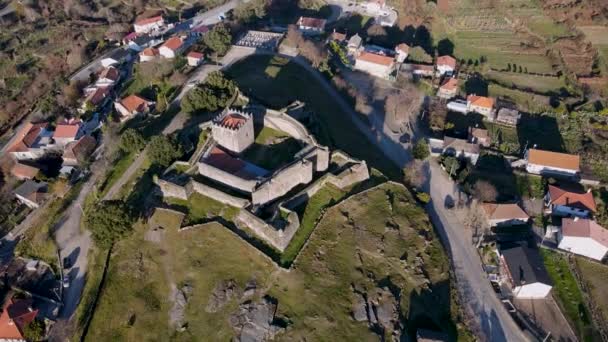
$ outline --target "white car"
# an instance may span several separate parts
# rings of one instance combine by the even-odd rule
[[[70,284],[69,281],[69,277],[65,276],[67,277],[64,277],[63,282],[63,288],[69,288]]]

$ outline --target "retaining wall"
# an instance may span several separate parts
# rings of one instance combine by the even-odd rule
[[[261,219],[245,209],[241,209],[236,218],[237,223],[242,224],[252,231],[260,238],[281,252],[283,252],[300,226],[300,222],[296,213],[290,211],[288,215],[288,225],[283,229],[279,229],[270,225]]]
[[[172,197],[181,199],[186,200],[188,199],[188,194],[184,186],[177,185],[177,184],[160,179],[156,179],[155,182],[159,187],[162,193],[163,197]]]
[[[186,186],[186,192],[189,196],[195,192],[203,195],[225,204],[241,208],[247,207],[251,202],[242,198],[236,197],[201,183],[191,180]]]
[[[313,170],[313,162],[306,160],[299,160],[279,170],[268,179],[259,185],[252,193],[252,204],[263,204],[271,201],[284,195],[297,186],[301,184],[306,184],[312,181],[314,171]]]
[[[204,176],[219,182],[225,185],[234,189],[250,193],[254,190],[258,182],[257,180],[248,180],[234,175],[215,167],[205,163],[199,161],[198,166],[199,173]]]

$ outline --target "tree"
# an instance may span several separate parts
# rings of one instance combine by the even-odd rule
[[[234,18],[239,21],[246,24],[258,19],[260,19],[266,16],[266,6],[268,5],[268,1],[264,0],[252,0],[252,1],[240,3],[234,10]]]
[[[221,56],[226,54],[230,47],[232,38],[231,34],[229,30],[224,24],[219,24],[214,26],[212,30],[211,30],[203,37],[203,41],[206,46],[214,52]]]
[[[412,153],[415,159],[419,159],[421,160],[427,158],[430,154],[429,147],[425,139],[419,139],[414,145],[412,149]]]
[[[131,233],[134,219],[131,211],[123,201],[119,200],[114,200],[110,201],[103,201],[99,203],[86,212],[85,217],[85,223],[87,227],[91,232],[93,238],[97,245],[103,248],[108,248],[115,242]]]
[[[423,97],[416,88],[408,84],[402,89],[390,93],[385,100],[385,111],[387,116],[386,120],[394,126],[400,126],[406,124],[413,118],[415,118],[418,113],[423,102]]]
[[[194,113],[204,111],[214,112],[227,106],[228,106],[237,91],[237,86],[233,81],[226,78],[223,73],[217,71],[209,74],[204,84],[198,86],[189,91],[181,102],[181,106],[183,110],[190,113]]]
[[[173,161],[179,158],[183,155],[183,151],[181,147],[174,139],[164,135],[157,135],[152,138],[149,144],[147,151],[147,155],[151,163],[158,165],[162,167],[166,167],[170,165]]]
[[[299,53],[305,58],[310,61],[310,62],[314,68],[318,68],[327,57],[326,51],[321,44],[318,44],[312,41],[308,40],[304,40],[299,47]]]
[[[495,202],[498,196],[498,193],[494,185],[493,185],[487,181],[483,180],[479,180],[475,183],[474,190],[475,196],[484,202]]]
[[[438,54],[439,56],[448,55],[453,55],[454,49],[454,45],[450,39],[446,38],[441,40],[440,40],[437,45]]]
[[[429,121],[429,127],[434,131],[443,131],[446,127],[447,109],[444,103],[437,99],[431,99],[429,107],[428,119]]]
[[[36,342],[44,340],[46,329],[45,324],[42,320],[35,319],[24,327],[24,337],[29,341]]]
[[[289,46],[296,48],[298,48],[300,45],[304,40],[302,33],[299,31],[295,25],[289,25],[288,28],[285,40]]]
[[[121,136],[119,145],[120,149],[126,152],[138,152],[142,150],[145,146],[145,141],[142,135],[136,130],[132,128],[127,128]]]
[[[404,167],[403,172],[404,178],[404,182],[410,186],[416,189],[422,188],[427,181],[428,177],[425,168],[425,163],[420,160],[412,160]]]
[[[511,65],[509,62],[507,65],[507,71],[510,72],[511,70]]]

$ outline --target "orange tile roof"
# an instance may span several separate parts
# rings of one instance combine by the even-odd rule
[[[136,25],[140,26],[149,24],[159,22],[163,20],[163,17],[161,16],[156,16],[149,18],[141,19],[135,22],[135,26]]]
[[[552,167],[570,170],[580,171],[580,157],[577,155],[573,155],[555,152],[541,150],[535,149],[529,149],[527,159],[528,163]]]
[[[595,221],[588,219],[582,219],[562,218],[562,233],[564,236],[581,237],[585,237],[590,238],[594,240],[604,246],[608,248],[608,229],[601,226]]]
[[[397,45],[395,49],[403,52],[408,53],[410,48],[407,44],[403,43]]]
[[[529,215],[522,209],[516,204],[503,204],[487,203],[483,203],[482,207],[487,215],[491,219],[522,219],[526,220],[529,219]]]
[[[93,105],[97,105],[101,103],[106,97],[110,92],[111,88],[112,87],[97,87],[95,90],[88,94],[87,98],[86,96],[86,101],[88,101]]]
[[[10,172],[16,177],[22,179],[32,179],[37,175],[40,170],[38,168],[28,165],[17,162],[13,167]]]
[[[325,27],[326,21],[325,19],[314,18],[308,17],[300,17],[298,21],[298,25],[308,27],[312,27],[320,29],[322,29]]]
[[[11,298],[6,301],[0,316],[0,339],[7,340],[24,340],[23,332],[25,327],[26,326],[33,321],[38,313],[38,310],[32,310],[31,308],[33,300],[29,299],[17,299]]]
[[[457,62],[455,58],[448,55],[444,55],[446,56],[441,56],[437,58],[437,62],[435,63],[439,66],[440,65],[445,65],[450,67],[454,69],[456,68],[456,64]]]
[[[372,63],[377,64],[388,66],[390,66],[394,63],[394,59],[391,57],[386,56],[363,51],[357,58],[357,60],[361,60]]]
[[[24,152],[35,143],[36,140],[42,130],[47,127],[48,123],[44,122],[35,124],[28,121],[16,134],[15,140],[12,145],[8,148],[8,152]]]
[[[187,57],[191,58],[202,59],[204,56],[204,54],[199,52],[192,51],[187,54]]]
[[[65,147],[63,155],[63,159],[70,159],[74,160],[79,161],[87,159],[94,150],[96,146],[97,142],[92,136],[86,135],[88,136],[84,136],[77,141],[71,142]]]
[[[75,138],[80,128],[80,124],[60,124],[58,125],[57,125],[53,135],[53,138]]]
[[[109,66],[111,67],[105,68],[100,72],[99,77],[100,78],[107,78],[111,80],[115,81],[119,78],[120,72],[116,68]]]
[[[581,193],[571,192],[561,188],[553,185],[549,185],[549,193],[551,200],[551,204],[567,206],[577,208],[586,209],[595,212],[596,210],[596,203],[592,193],[588,192]]]
[[[147,105],[147,101],[140,97],[136,95],[130,95],[125,98],[123,98],[120,102],[129,112],[133,112],[137,111],[138,112],[144,110],[143,106]]]
[[[490,108],[490,109],[494,107],[495,100],[493,98],[481,96],[474,95],[470,95],[468,96],[467,97],[467,101],[471,103],[471,105],[484,108]]]
[[[220,122],[220,125],[226,127],[230,129],[237,129],[244,125],[247,120],[247,118],[241,115],[235,113],[231,113],[224,116]]]
[[[177,37],[171,37],[173,38],[169,38],[161,47],[166,47],[174,51],[178,50],[183,44],[183,42],[181,38]]]
[[[441,90],[442,89],[446,91],[452,91],[458,88],[458,79],[454,78],[449,78],[448,80],[444,82],[441,86]]]
[[[150,48],[146,48],[139,54],[141,55],[146,56],[150,56],[152,57],[160,55],[158,49],[149,47]]]

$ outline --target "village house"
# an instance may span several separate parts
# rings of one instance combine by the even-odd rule
[[[34,123],[28,122],[16,133],[13,141],[7,150],[16,160],[32,160],[40,158],[49,150],[55,147],[52,143],[52,138],[53,132],[47,129],[49,123]]]
[[[489,135],[488,130],[475,127],[469,127],[468,132],[468,138],[469,142],[474,144],[478,144],[484,147],[489,147],[491,144],[491,140]]]
[[[16,178],[20,180],[33,179],[37,176],[40,171],[40,169],[34,166],[26,164],[20,162],[16,162],[11,169],[11,174]]]
[[[558,248],[569,252],[591,258],[600,261],[603,259],[608,251],[608,229],[601,226],[594,220],[586,219],[576,217],[574,218],[566,218],[562,219],[561,229],[558,230],[557,238],[558,242]]]
[[[62,157],[63,161],[62,166],[77,166],[85,161],[89,160],[91,154],[95,149],[97,143],[94,137],[89,135],[85,135],[78,140],[70,143],[65,146],[64,151]]]
[[[101,60],[101,65],[105,68],[116,65],[118,65],[122,64],[122,63],[130,60],[131,56],[128,50],[127,49],[119,48]]]
[[[527,172],[534,174],[553,176],[560,176],[575,177],[580,170],[580,157],[577,155],[573,155],[555,152],[547,151],[531,148],[526,151],[525,156]]]
[[[100,72],[96,81],[95,80],[95,85],[103,87],[112,86],[120,79],[120,71],[116,68],[111,66],[106,68],[105,68]]]
[[[500,203],[485,203],[481,205],[484,212],[488,223],[490,227],[500,227],[524,224],[528,222],[529,216],[518,204],[510,203],[512,204]]]
[[[134,24],[134,31],[138,34],[144,34],[160,30],[166,25],[162,16],[156,16],[154,17],[137,20]]]
[[[38,182],[30,180],[26,180],[26,181],[14,190],[14,194],[19,201],[29,207],[34,209],[39,207],[42,203],[46,197],[48,189],[48,184],[44,182]]]
[[[298,30],[307,35],[315,35],[323,33],[325,29],[326,21],[325,19],[314,18],[308,17],[303,17],[303,16],[298,19],[297,24]]]
[[[110,98],[112,87],[100,87],[95,86],[91,87],[84,88],[84,98],[82,102],[81,106],[78,111],[81,113],[84,113],[88,111],[94,111],[101,107],[105,105]]]
[[[496,115],[495,122],[505,125],[516,127],[521,117],[521,115],[519,111],[515,109],[503,108],[501,108],[497,113]]]
[[[364,3],[364,7],[369,11],[375,12],[380,11],[386,8],[386,1],[384,0],[369,0]]]
[[[406,43],[401,43],[395,47],[396,59],[397,63],[403,63],[407,58],[409,54],[409,47]]]
[[[450,76],[453,74],[456,69],[457,62],[455,58],[448,55],[444,55],[446,56],[441,56],[437,58],[436,62],[436,66],[437,72],[440,75],[446,75]]]
[[[384,78],[388,78],[393,72],[395,68],[395,62],[393,57],[377,54],[365,51],[362,51],[356,58],[355,62],[354,69],[358,70],[363,71],[377,77]]]
[[[552,283],[543,263],[542,259],[538,250],[530,247],[512,243],[501,244],[498,249],[500,257],[500,261],[503,267],[507,279],[510,284],[514,297],[521,299],[541,299],[546,297],[550,292],[552,288]]]
[[[478,96],[473,94],[467,96],[467,108],[468,112],[475,112],[483,115],[487,118],[491,118],[495,102],[493,98],[482,96]]]
[[[199,25],[191,30],[191,33],[196,37],[200,38],[204,36],[209,30],[209,27],[205,25]]]
[[[433,65],[416,64],[406,64],[402,69],[402,70],[409,71],[414,75],[422,77],[432,77],[435,71],[435,69]]]
[[[362,39],[358,34],[354,34],[348,41],[347,48],[349,54],[353,56],[357,56],[361,50],[362,48]]]
[[[590,214],[596,212],[597,208],[595,200],[590,190],[586,191],[569,186],[563,185],[559,187],[554,185],[549,185],[547,193],[545,197],[545,204],[547,211],[553,215],[566,217],[573,216],[584,218],[588,217]]]
[[[33,299],[18,299],[12,296],[5,301],[0,317],[0,341],[15,342],[26,342],[25,331],[26,327],[35,319],[39,311],[32,307],[33,303]]]
[[[77,119],[70,119],[68,120],[64,120],[56,125],[55,130],[53,133],[53,140],[57,146],[62,147],[71,142],[75,141],[79,137],[82,121]]]
[[[149,47],[150,48],[146,48],[141,52],[139,54],[139,58],[140,62],[146,62],[151,61],[155,59],[159,56],[159,50],[155,48]]]
[[[458,158],[465,158],[469,159],[472,164],[475,165],[479,157],[480,152],[480,148],[478,144],[473,143],[469,143],[467,140],[450,137],[445,137],[443,143],[443,149],[442,147],[443,154],[449,155]]]
[[[334,29],[332,33],[330,35],[328,41],[334,41],[341,44],[347,41],[347,37],[345,33],[342,33],[338,32]]]
[[[165,58],[174,58],[183,50],[184,46],[184,42],[181,38],[177,37],[170,38],[164,43],[160,46],[158,50],[160,55]]]
[[[191,51],[187,55],[187,61],[189,66],[195,67],[200,65],[203,61],[204,57],[203,53]]]
[[[447,100],[457,96],[458,92],[458,88],[459,84],[458,79],[449,77],[445,80],[439,88],[437,95],[439,97]],[[431,74],[432,76],[432,71]]]
[[[115,108],[120,115],[120,120],[123,121],[127,120],[137,115],[141,115],[146,114],[150,112],[152,106],[154,106],[155,102],[144,99],[136,95],[130,95],[114,103]]]
[[[141,52],[146,48],[153,47],[162,43],[162,40],[148,35],[141,35],[127,42],[128,48],[136,52]]]

